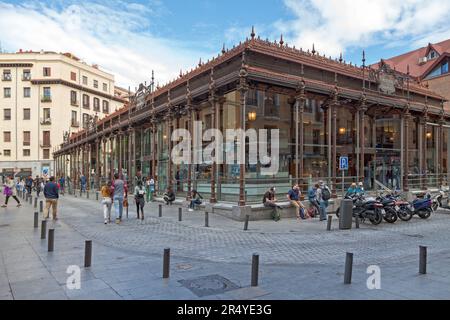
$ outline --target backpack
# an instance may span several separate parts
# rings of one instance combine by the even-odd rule
[[[313,188],[311,188],[308,192],[308,196],[309,200],[311,200],[315,199],[316,195],[316,190]]]
[[[325,187],[322,190],[322,200],[326,201],[330,199],[331,197],[331,193],[328,187],[327,186],[323,186]]]

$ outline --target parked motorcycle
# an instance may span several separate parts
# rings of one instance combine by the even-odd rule
[[[434,212],[435,211],[440,207],[444,209],[450,209],[450,206],[448,205],[449,199],[449,194],[444,191],[441,189],[440,189],[438,194],[433,198],[433,202],[432,207]],[[445,205],[443,204],[444,202],[445,204]]]
[[[372,224],[377,225],[381,223],[386,212],[384,208],[382,203],[378,201],[374,198],[366,198],[361,195],[351,195],[344,198],[353,200],[353,217],[358,216],[363,223],[365,219],[368,219]],[[339,207],[336,212],[336,216],[339,217],[340,209]]]
[[[398,219],[397,210],[396,212],[395,205],[395,199],[392,195],[388,195],[386,196],[381,196],[377,197],[377,201],[381,202],[383,206],[384,211],[383,218],[386,222],[391,223],[395,223]]]
[[[433,211],[432,204],[433,206],[433,201],[430,194],[429,194],[424,198],[419,198],[415,200],[407,207],[410,215],[417,215],[422,219],[428,219]]]

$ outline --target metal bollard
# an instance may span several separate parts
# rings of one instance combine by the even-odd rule
[[[29,204],[32,205],[33,203],[33,199],[31,195],[30,194],[29,200]]]
[[[331,231],[332,220],[332,216],[328,216],[327,227],[327,231]]]
[[[426,271],[427,265],[427,247],[425,246],[419,246],[419,274],[425,274],[428,272]]]
[[[209,214],[206,210],[205,215],[205,227],[209,227]]]
[[[34,199],[34,207],[36,210],[37,207],[37,203],[38,199],[36,196]]]
[[[163,205],[159,204],[159,217],[162,217],[162,206]]]
[[[79,195],[81,199],[82,195],[82,190],[80,188],[80,195]]]
[[[246,215],[244,225],[244,231],[247,231],[248,229],[248,225],[250,216],[248,215]]]
[[[39,212],[35,211],[34,214],[34,228],[38,228],[39,226]]]
[[[46,230],[47,222],[46,220],[42,220],[41,225],[41,239],[45,239],[46,237]]]
[[[86,192],[87,199],[91,198],[90,197],[89,193],[91,192],[87,191]]]
[[[100,200],[99,199],[99,193],[97,190],[96,195],[96,201]]]
[[[53,252],[54,250],[54,235],[55,229],[49,229],[48,232],[48,252]]]
[[[43,201],[42,200],[40,201],[39,212],[42,213],[43,213]]]
[[[355,228],[358,229],[360,228],[359,223],[359,217],[357,214],[355,217]]]
[[[178,221],[181,222],[182,220],[182,208],[179,208],[178,211]]]
[[[353,253],[349,253],[347,252],[346,254],[345,267],[344,284],[351,284],[352,273],[353,257]]]
[[[86,240],[85,243],[85,250],[84,267],[86,268],[91,266],[92,254],[92,240]]]
[[[34,212],[34,228],[38,228],[39,213],[38,212]]]
[[[254,287],[258,286],[258,282],[259,266],[259,255],[255,253],[252,257],[252,262],[251,281],[251,286]]]
[[[166,248],[164,249],[163,266],[163,277],[164,279],[169,278],[170,268],[170,248]]]

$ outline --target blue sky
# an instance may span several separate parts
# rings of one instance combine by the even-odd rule
[[[32,0],[22,1],[0,0],[0,39],[3,50],[14,52],[19,49],[48,50],[73,53],[89,63],[95,63],[105,70],[115,74],[119,85],[133,87],[150,78],[151,70],[155,70],[156,75],[161,84],[177,76],[181,69],[186,70],[196,65],[200,57],[205,60],[220,52],[223,43],[230,47],[249,36],[252,24],[261,38],[278,39],[283,32],[285,42],[298,47],[311,48],[313,42],[320,53],[337,58],[342,50],[345,60],[361,65],[361,51],[366,49],[367,63],[373,63],[384,57],[389,57],[435,42],[450,38],[450,0],[404,0],[400,3],[395,0],[194,0],[140,0],[128,1],[110,0],[78,1],[66,0],[38,1]]]

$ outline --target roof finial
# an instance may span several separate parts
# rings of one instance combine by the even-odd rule
[[[202,60],[200,57],[198,65],[199,67],[202,66]]]
[[[339,61],[341,64],[343,61],[343,55],[341,51]]]
[[[313,56],[316,52],[315,48],[315,44],[313,42],[312,51]]]
[[[180,78],[183,76],[182,69],[180,69],[180,75],[179,73]]]
[[[225,54],[226,53],[225,44],[226,43],[223,43],[222,54]]]
[[[362,60],[363,64],[363,69],[365,66],[366,59],[365,56],[365,50],[363,50]]]
[[[280,45],[283,46],[284,42],[283,38],[283,34],[281,34],[280,41]]]
[[[254,25],[253,27],[252,25],[251,38],[252,39],[254,39],[255,35]]]
[[[410,73],[410,67],[408,63],[407,68],[407,74],[409,77]]]

